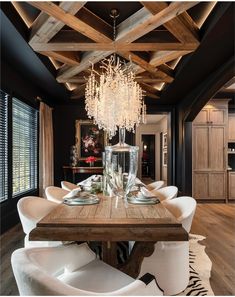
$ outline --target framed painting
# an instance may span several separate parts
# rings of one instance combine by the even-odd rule
[[[75,124],[76,132],[76,146],[78,154],[78,159],[83,160],[90,156],[93,156],[99,159],[101,159],[102,155],[102,151],[103,152],[106,145],[106,134],[103,130],[99,130],[97,125],[93,124],[94,123],[90,120],[76,120]]]
[[[167,167],[167,150],[165,150],[164,149],[162,158],[163,166],[166,167]]]
[[[163,138],[162,143],[163,149],[167,149],[167,133],[163,133]]]

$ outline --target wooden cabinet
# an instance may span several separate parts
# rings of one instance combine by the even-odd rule
[[[209,167],[209,127],[205,126],[195,126],[194,129],[193,137],[194,141],[193,154],[193,169],[198,170],[207,170]]]
[[[227,185],[226,181],[227,173],[227,131],[228,109],[228,100],[211,100],[196,117],[193,123],[192,140],[193,141],[192,146],[193,150],[192,155],[192,169],[193,167],[192,180],[193,196],[197,199],[225,200],[227,195]]]
[[[209,165],[209,169],[218,171],[227,169],[227,143],[226,126],[215,126],[211,127],[210,126],[209,135],[209,158],[210,160]]]
[[[217,103],[211,103],[205,106],[202,110],[197,116],[194,121],[194,124],[199,124],[206,125],[204,124],[211,125],[226,125],[227,121],[228,111],[227,107],[222,103],[220,101]]]
[[[231,200],[235,200],[235,171],[231,171],[233,172],[229,172],[228,175],[228,199]]]
[[[226,137],[226,130],[225,126],[203,126],[194,126],[193,137],[194,141],[193,150],[193,170],[215,170],[220,171],[226,170],[226,165],[227,161],[226,154],[226,144],[227,146]]]
[[[235,114],[229,114],[228,117],[228,142],[235,142]]]
[[[226,172],[222,171],[223,172],[207,172],[209,171],[201,172],[198,171],[193,173],[193,196],[195,199],[210,200],[208,199],[219,200],[224,200],[226,197]]]

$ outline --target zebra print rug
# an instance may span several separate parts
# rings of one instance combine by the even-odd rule
[[[205,246],[201,245],[202,244],[198,243],[206,238],[200,235],[190,234],[189,238],[190,252],[190,261],[189,265],[190,271],[190,278],[188,286],[182,293],[178,294],[178,296],[215,296],[211,288],[209,279],[210,279],[212,264],[210,260],[205,251]],[[129,247],[128,242],[119,242],[117,246],[117,255],[119,263],[124,263],[127,259],[129,255]],[[95,251],[97,255],[101,258],[101,245],[96,243],[96,244],[90,247]]]
[[[215,296],[211,288],[209,278],[210,280],[211,273],[212,263],[205,251],[205,247],[198,242],[206,238],[200,235],[190,234],[189,238],[190,252],[190,262],[189,266],[190,270],[190,278],[188,286],[183,292],[177,295],[184,296]]]

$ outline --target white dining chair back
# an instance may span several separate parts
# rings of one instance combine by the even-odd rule
[[[157,286],[154,278],[147,284],[141,280],[136,280],[111,266],[96,258],[96,256],[85,243],[79,245],[75,244],[51,248],[33,248],[16,250],[12,255],[11,260],[13,271],[21,297],[27,295],[36,296],[50,296],[54,295],[59,296],[65,295],[70,296],[101,295],[156,295],[163,295],[161,290]]]
[[[79,186],[73,183],[66,181],[61,181],[61,185],[62,189],[69,191],[79,188]]]
[[[57,203],[62,203],[63,201],[63,197],[69,193],[71,191],[68,191],[59,187],[51,186],[50,186],[46,188],[45,193],[48,200]]]
[[[153,254],[149,257],[144,258],[141,267],[140,275],[144,274],[147,271],[157,277],[159,286],[163,289],[165,295],[175,295],[180,293],[185,290],[189,282],[189,241],[175,242],[166,241],[164,242],[156,242]],[[190,231],[196,208],[196,201],[191,197],[184,196],[172,199],[173,200],[166,200],[162,202],[167,209],[175,216],[178,222],[180,222],[187,232]]]
[[[166,186],[168,187],[164,187],[157,190],[152,190],[151,192],[156,195],[159,199],[160,201],[173,199],[173,198],[177,197],[178,192],[178,188],[175,186]]]
[[[165,182],[161,180],[157,181],[151,183],[147,185],[147,189],[150,190],[157,190],[163,187]]]
[[[169,200],[165,200],[164,199],[163,204],[176,218],[183,226],[188,233],[190,232],[192,223],[196,208],[196,200],[191,197],[187,196],[182,196],[174,199]]]
[[[34,196],[28,196],[23,198],[22,198],[18,201],[17,206],[18,213],[19,215],[23,230],[26,235],[24,241],[24,246],[26,247],[45,246],[56,246],[62,243],[57,241],[52,242],[44,241],[29,241],[29,233],[35,228],[38,221],[39,221],[56,207],[59,205],[55,203],[43,198]]]

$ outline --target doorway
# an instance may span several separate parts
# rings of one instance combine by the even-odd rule
[[[142,142],[142,151],[141,164],[141,168],[142,178],[149,178],[153,180],[155,180],[155,134],[144,134],[146,135],[142,135],[141,144]]]

